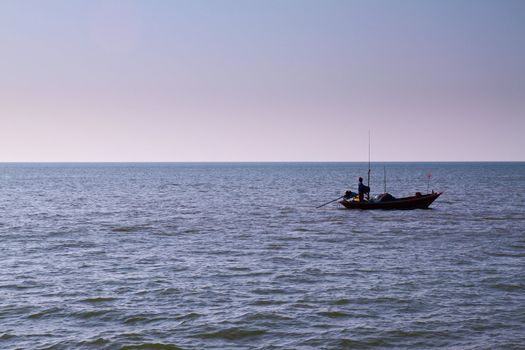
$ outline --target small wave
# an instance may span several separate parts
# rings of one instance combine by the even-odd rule
[[[257,329],[248,329],[232,328],[227,329],[213,332],[202,333],[197,336],[204,338],[221,338],[229,340],[235,340],[244,338],[248,338],[260,336],[266,334],[266,331]]]
[[[287,214],[294,213],[296,210],[296,208],[292,207],[284,207],[279,210],[279,213],[283,214]]]
[[[277,305],[281,305],[286,303],[284,301],[280,301],[263,299],[262,300],[258,300],[252,303],[252,305],[260,306]]]
[[[129,324],[133,325],[138,324],[144,324],[153,322],[163,319],[161,318],[145,315],[138,315],[136,316],[132,316],[125,319],[124,322],[125,324]]]
[[[337,318],[345,317],[349,316],[346,313],[337,311],[326,311],[324,312],[319,312],[319,315],[331,318]]]
[[[280,244],[278,244],[272,243],[267,246],[268,249],[273,250],[279,250],[283,249],[284,245]]]
[[[120,227],[115,227],[111,229],[112,232],[125,233],[130,233],[140,231],[148,228],[144,226],[122,226]]]
[[[251,321],[266,320],[272,321],[275,320],[293,320],[293,318],[291,317],[280,315],[276,313],[272,312],[262,312],[253,314],[247,316],[246,319]]]
[[[102,338],[97,338],[97,339],[85,341],[79,342],[81,343],[79,345],[83,346],[87,346],[92,347],[90,346],[95,346],[99,347],[104,345],[108,345],[110,342],[109,340]]]
[[[276,256],[270,259],[274,263],[286,264],[293,263],[295,260],[291,258],[287,257],[280,256]]]
[[[166,184],[162,184],[158,187],[161,188],[170,186],[177,187],[182,185],[178,183],[164,183]]]
[[[29,315],[28,318],[33,319],[38,319],[46,317],[46,316],[55,314],[61,311],[62,310],[56,307],[54,307],[49,309],[48,309]]]
[[[518,242],[516,244],[516,242],[512,244],[509,244],[509,248],[516,249],[525,249],[525,245]]]
[[[497,257],[509,257],[514,258],[512,257],[518,258],[525,257],[525,253],[517,252],[516,253],[512,252],[487,252],[486,254],[490,256]]]
[[[516,218],[503,216],[499,217],[489,216],[483,216],[479,218],[486,221],[506,221],[520,219]]]
[[[371,344],[365,341],[354,340],[345,338],[339,340],[339,345],[341,348],[348,349],[357,349],[369,347]]]
[[[352,302],[348,299],[344,299],[344,298],[342,299],[338,299],[332,302],[334,303],[331,304],[338,305],[346,305],[351,303]]]
[[[300,256],[297,257],[304,259],[322,259],[327,257],[327,255],[325,254],[310,252],[304,252],[298,255]]]
[[[295,241],[302,240],[305,239],[301,236],[297,236],[285,235],[278,238],[279,241]]]
[[[181,290],[178,288],[168,287],[170,288],[165,288],[159,291],[159,294],[162,295],[176,295],[181,294]],[[184,271],[182,270],[177,270],[180,271]],[[184,270],[186,270],[185,268]]]
[[[210,184],[206,183],[194,183],[189,186],[190,187],[202,187],[204,186],[211,187]]]
[[[276,288],[259,288],[254,290],[253,289],[252,293],[260,295],[281,294],[285,294],[288,292],[284,289]]]
[[[507,292],[513,292],[523,290],[525,289],[525,286],[522,284],[499,283],[498,283],[490,286],[491,288]]]
[[[362,297],[357,299],[356,298],[355,303],[360,304],[391,304],[389,303],[398,304],[406,304],[411,302],[409,300],[391,297],[382,297],[372,298]]]
[[[80,302],[87,303],[97,303],[110,302],[116,300],[116,298],[112,297],[95,297],[91,298],[87,298],[80,300]]]
[[[447,337],[451,335],[446,331],[428,330],[409,330],[395,329],[380,333],[383,336],[379,338],[371,338],[369,343],[378,343],[382,345],[391,344],[396,343],[400,341],[416,341],[417,347],[422,348],[428,348],[432,344],[434,344],[435,340],[443,337]]]
[[[110,312],[110,310],[95,310],[91,311],[85,311],[77,313],[77,316],[83,319],[87,319],[97,317],[102,316]]]
[[[154,343],[142,343],[144,344],[130,345],[124,346],[119,349],[122,350],[138,350],[142,349],[147,350],[183,350],[183,349],[177,346],[172,344]]]
[[[69,241],[60,244],[53,248],[58,248],[62,249],[67,248],[89,248],[96,247],[96,243],[84,241],[69,240]]]
[[[231,267],[226,268],[231,271],[250,271],[251,269],[247,267],[241,266],[235,266]]]
[[[194,312],[190,312],[190,313],[176,317],[177,320],[186,319],[196,319],[203,316],[202,314],[196,313]]]
[[[200,231],[199,229],[193,228],[189,228],[182,231],[183,234],[190,234],[199,233]]]
[[[3,284],[5,285],[0,285],[0,289],[28,289],[33,287],[31,286],[27,286],[15,284]]]
[[[299,309],[312,309],[316,308],[316,306],[306,302],[299,301],[291,305],[291,307]]]
[[[8,340],[16,337],[16,336],[11,334],[5,333],[0,336],[0,340]]]

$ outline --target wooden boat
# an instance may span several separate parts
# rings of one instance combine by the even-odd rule
[[[338,202],[348,209],[374,209],[397,210],[424,209],[428,208],[443,192],[433,192],[428,194],[421,194],[417,192],[415,196],[391,199],[386,201],[373,201],[375,200],[367,201],[362,201],[350,199],[344,199]]]

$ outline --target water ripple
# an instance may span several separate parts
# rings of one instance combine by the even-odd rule
[[[337,202],[317,210],[316,206],[340,195],[342,185],[363,174],[366,164],[79,164],[72,165],[34,164],[1,164],[0,221],[0,341],[5,349],[320,349],[380,348],[521,349],[525,343],[525,255],[524,220],[525,165],[521,163],[432,164],[434,188],[447,191],[429,211],[377,212],[338,210]],[[392,181],[390,192],[402,195],[426,188],[426,182],[416,176],[427,172],[428,164],[389,164]],[[485,190],[493,187],[496,178],[501,188],[513,188],[513,194]],[[372,183],[380,184],[382,179],[373,176]]]

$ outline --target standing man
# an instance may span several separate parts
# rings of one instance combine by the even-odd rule
[[[363,178],[359,176],[358,193],[359,197],[359,201],[363,201],[364,199],[364,195],[365,193],[369,194],[370,190],[371,189],[367,186],[363,184]]]

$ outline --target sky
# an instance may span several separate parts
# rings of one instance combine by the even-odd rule
[[[413,0],[236,0],[103,0],[0,0],[0,162],[265,161],[368,161],[368,130],[371,134],[371,157],[373,161],[525,161],[525,1]]]

